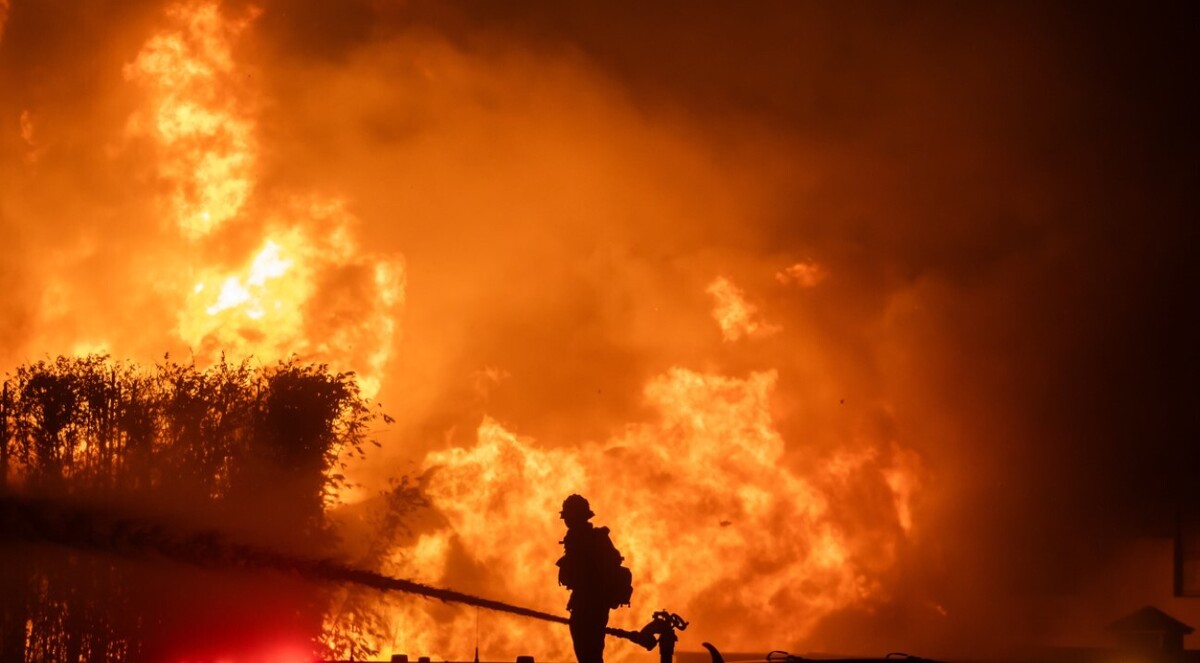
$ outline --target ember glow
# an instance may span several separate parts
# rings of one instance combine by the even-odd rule
[[[712,295],[716,302],[713,314],[719,325],[726,341],[734,341],[747,337],[768,335],[779,331],[779,327],[759,320],[757,308],[745,300],[744,293],[726,278],[720,276],[708,287],[707,292]]]
[[[337,497],[346,561],[369,557],[381,572],[559,614],[567,593],[555,584],[563,497],[584,493],[634,573],[633,609],[615,611],[610,625],[632,630],[664,607],[692,621],[681,649],[709,640],[730,651],[974,653],[975,643],[1076,637],[1103,615],[1099,593],[1062,605],[1103,573],[1102,544],[1142,531],[1142,508],[1169,502],[1156,462],[1184,475],[1191,457],[1152,439],[1195,439],[1170,425],[1194,404],[1172,379],[1189,374],[1169,296],[1190,280],[1178,247],[1195,246],[1179,195],[1192,184],[1170,164],[1193,154],[1168,128],[1193,123],[1193,106],[1173,101],[1184,75],[1162,73],[1159,61],[1193,62],[1169,50],[1140,49],[1100,18],[1011,6],[866,9],[798,4],[638,9],[562,5],[210,0],[103,1],[74,13],[38,0],[0,0],[0,363],[9,368],[50,354],[107,353],[118,359],[273,362],[291,357],[354,373],[363,392],[391,416],[374,435],[384,446],[343,471],[354,486]],[[482,659],[571,659],[565,628],[399,596],[346,590],[337,600],[370,604],[386,635],[371,644],[388,653],[467,659],[478,641]],[[431,502],[394,541],[375,542],[362,528],[389,479],[414,476]],[[623,642],[608,650],[615,663],[653,657]],[[1115,484],[1141,496],[1136,506],[1112,495]],[[1167,20],[1141,17],[1148,36]]]
[[[778,272],[775,277],[781,284],[788,284],[793,283],[801,287],[809,288],[817,286],[828,276],[826,270],[814,261],[798,262]]]

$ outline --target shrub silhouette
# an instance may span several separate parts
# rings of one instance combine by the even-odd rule
[[[291,360],[267,367],[222,361],[208,368],[165,360],[149,368],[96,355],[43,361],[21,366],[4,379],[0,396],[0,490],[151,515],[187,526],[209,528],[277,549],[312,555],[328,554],[335,541],[326,513],[347,483],[342,471],[348,458],[362,455],[375,414],[362,398],[353,375]],[[358,629],[321,634],[332,591],[285,577],[263,577],[185,567],[162,560],[132,560],[7,540],[0,532],[0,661],[134,661],[219,655],[262,639],[317,643],[327,651],[370,652],[361,640],[372,633]],[[410,490],[408,502],[421,500]]]

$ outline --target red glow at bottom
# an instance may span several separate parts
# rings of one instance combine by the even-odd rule
[[[176,663],[314,663],[320,660],[305,647],[300,645],[283,645],[264,648],[257,651],[247,652],[231,655],[225,655],[201,658],[191,658],[181,659]]]

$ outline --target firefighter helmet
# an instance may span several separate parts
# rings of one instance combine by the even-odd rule
[[[569,516],[576,515],[582,516],[585,520],[590,518],[595,515],[590,509],[589,501],[580,495],[576,494],[572,494],[564,500],[560,516],[565,519]]]

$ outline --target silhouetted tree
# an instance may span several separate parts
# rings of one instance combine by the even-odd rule
[[[362,455],[374,414],[360,395],[353,375],[291,361],[267,367],[222,361],[206,369],[165,359],[150,370],[98,356],[43,361],[22,366],[4,380],[0,394],[0,488],[64,500],[148,510],[190,525],[218,528],[272,546],[315,555],[328,552],[334,540],[325,512],[347,483],[341,471],[348,457]],[[330,590],[283,579],[267,579],[176,568],[165,562],[128,560],[0,539],[0,659],[7,661],[137,661],[190,652],[207,653],[217,635],[236,646],[261,630],[321,640],[325,649],[363,649],[363,645],[338,641],[339,637],[367,638],[372,633],[347,630],[321,636]]]

